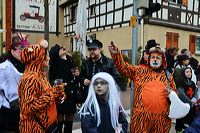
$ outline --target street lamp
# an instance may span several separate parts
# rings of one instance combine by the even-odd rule
[[[138,10],[138,15],[142,17],[147,16],[153,15],[151,14],[158,11],[161,9],[161,5],[158,3],[154,3],[148,0],[140,0],[138,3],[137,12]]]
[[[153,3],[152,1],[148,0],[139,0],[138,3],[137,9],[138,15],[139,16],[141,17],[141,22],[140,20],[141,26],[141,38],[142,52],[144,49],[144,19],[142,19],[146,16],[151,16],[152,14],[153,13],[159,11],[161,9],[161,5],[158,3]]]

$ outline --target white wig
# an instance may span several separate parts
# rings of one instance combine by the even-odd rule
[[[93,84],[96,79],[100,78],[108,82],[109,89],[108,90],[108,103],[110,108],[111,120],[112,126],[115,130],[115,128],[120,126],[118,120],[119,115],[119,111],[123,113],[123,115],[127,116],[127,115],[121,103],[119,87],[117,85],[115,81],[111,75],[105,72],[100,72],[96,74],[95,74],[92,79],[89,87],[88,94],[87,98],[85,102],[82,106],[79,112],[80,116],[80,117],[84,117],[84,115],[89,114],[93,115],[97,120],[97,126],[99,126],[101,122],[100,110],[98,102],[97,103],[96,93],[95,93]]]

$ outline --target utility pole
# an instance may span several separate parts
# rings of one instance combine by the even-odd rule
[[[44,27],[45,27],[44,30],[44,38],[48,43],[49,41],[49,5],[48,0],[45,0],[44,3],[44,7],[45,11],[44,16],[45,16]]]
[[[137,8],[138,0],[133,0],[133,7],[132,18],[133,16],[135,20],[135,24],[132,28],[132,64],[135,65],[137,64],[138,54],[138,24],[137,20],[138,22]],[[134,85],[132,80],[131,86],[130,101],[130,112],[132,118],[132,107],[133,103]]]

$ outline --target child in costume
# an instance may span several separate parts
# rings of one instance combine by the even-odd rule
[[[56,103],[56,98],[62,98],[64,95],[64,84],[59,85],[52,87],[48,81],[46,75],[44,71],[44,68],[48,66],[49,57],[46,54],[46,50],[48,46],[48,45],[47,41],[43,40],[40,44],[30,45],[26,48],[22,50],[21,55],[21,60],[25,65],[25,70],[23,75],[21,78],[18,89],[19,94],[19,98],[20,116],[19,129],[21,133],[44,133],[50,128],[48,127],[52,127],[53,130],[56,129],[57,118]]]
[[[198,97],[197,93],[197,89],[195,83],[191,80],[192,78],[192,69],[191,67],[187,67],[183,69],[182,70],[182,74],[183,80],[182,80],[179,88],[177,89],[179,89],[179,93],[180,93],[184,94],[191,106],[191,108],[189,112],[185,117],[180,119],[176,119],[176,124],[175,128],[177,132],[182,132],[182,130],[184,127],[184,123],[188,124],[189,126],[194,121],[196,113],[196,108],[195,103],[196,105]]]
[[[87,98],[85,102],[79,111],[81,119],[81,124],[82,132],[85,133],[127,133],[128,123],[126,119],[126,114],[124,108],[123,108],[120,100],[119,89],[116,84],[112,76],[109,74],[105,72],[100,72],[96,74],[95,74],[92,79],[89,88],[89,92]]]
[[[170,104],[168,100],[166,91],[168,86],[168,82],[165,69],[167,65],[165,55],[165,53],[163,49],[159,47],[154,47],[150,48],[148,60],[147,65],[132,65],[128,63],[123,61],[122,55],[119,49],[112,43],[108,48],[110,52],[116,66],[119,71],[129,78],[134,81],[134,94],[133,99],[132,116],[130,124],[130,132],[133,133],[169,133],[171,126],[171,119],[168,117]],[[175,84],[171,74],[170,74],[169,78],[170,82],[170,89],[175,90]]]

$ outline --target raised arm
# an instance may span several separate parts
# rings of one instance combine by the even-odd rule
[[[108,49],[110,53],[114,63],[119,72],[120,72],[126,76],[133,79],[135,74],[135,70],[137,69],[136,66],[134,66],[130,64],[129,63],[124,61],[120,50],[112,43],[108,46]]]

